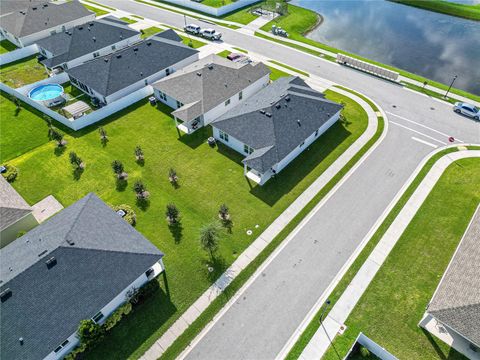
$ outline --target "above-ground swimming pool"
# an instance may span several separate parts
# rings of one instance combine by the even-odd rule
[[[48,107],[60,104],[64,101],[63,95],[64,91],[62,86],[58,84],[48,84],[44,85],[41,85],[34,88],[29,92],[28,97],[37,102],[39,102]]]

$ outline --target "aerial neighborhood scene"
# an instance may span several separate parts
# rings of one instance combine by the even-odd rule
[[[0,360],[162,359],[215,360],[480,360],[480,0],[0,0]]]

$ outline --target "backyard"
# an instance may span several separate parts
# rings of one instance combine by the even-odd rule
[[[5,65],[0,67],[0,81],[12,88],[17,88],[48,78],[48,74],[44,66],[38,62],[36,56],[34,55]]]
[[[42,145],[9,162],[18,167],[20,175],[13,185],[30,204],[34,203],[51,193],[66,207],[92,190],[110,204],[131,204],[137,213],[137,229],[166,253],[166,261],[169,297],[159,293],[119,325],[91,355],[92,358],[119,357],[137,357],[142,354],[266,227],[275,218],[365,130],[367,123],[366,114],[357,104],[339,94],[328,92],[329,98],[346,103],[347,123],[337,123],[306,152],[285,169],[280,176],[263,187],[255,186],[244,178],[240,155],[224,147],[212,149],[205,142],[211,130],[203,129],[189,136],[179,137],[168,109],[152,107],[146,100],[136,104],[100,124],[107,132],[109,142],[102,146],[96,126],[64,137],[68,142],[66,152],[55,151],[55,144],[51,142]],[[234,225],[231,233],[224,231],[212,274],[208,271],[209,257],[199,246],[198,233],[201,226],[217,218],[218,208],[223,202],[229,206]],[[181,226],[169,229],[164,216],[166,205],[174,201],[181,213]],[[137,204],[132,187],[136,179],[143,180],[151,194],[148,204]],[[114,160],[122,160],[129,175],[128,183],[116,183],[110,164]],[[80,176],[72,171],[68,158],[69,151],[75,151],[86,164],[86,169]],[[31,148],[29,143],[12,142],[8,145],[10,154],[23,153]],[[168,169],[174,167],[179,175],[179,187],[175,188],[168,182]],[[133,149],[139,144],[145,152],[145,164],[136,164]],[[39,119],[37,137],[46,138],[47,128]],[[23,135],[21,129],[14,128],[8,138],[15,139]],[[16,106],[9,104],[9,111],[14,111]],[[25,116],[28,111],[23,108],[20,113]],[[253,235],[247,235],[246,230],[253,230]]]
[[[480,159],[472,158],[457,161],[449,166],[405,231],[346,322],[347,328],[344,334],[335,338],[334,342],[335,348],[341,355],[346,353],[360,331],[385,348],[400,359],[466,359],[463,356],[418,326],[425,310],[480,200],[480,190],[477,185],[480,181]],[[338,359],[335,350],[331,347],[323,359]]]

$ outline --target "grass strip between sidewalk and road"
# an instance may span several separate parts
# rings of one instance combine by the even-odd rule
[[[84,0],[84,4],[82,5],[85,5],[85,3],[90,4],[96,5],[101,7],[112,11],[116,11],[117,9],[94,1],[92,0]]]
[[[381,137],[384,129],[384,121],[383,117],[378,117],[378,126],[374,135],[322,189],[272,241],[232,282],[224,291],[221,295],[214,300],[209,306],[162,355],[161,359],[175,359],[193,340],[214,317],[241,288],[262,264],[286,238],[315,207],[353,167]]]
[[[450,97],[445,98],[442,94],[440,94],[437,92],[430,90],[426,88],[402,81],[401,83],[404,87],[428,96],[434,98],[454,104],[457,100]]]
[[[480,21],[480,4],[474,4],[476,5],[458,3],[449,1],[435,0],[389,0],[396,3],[397,3],[419,8],[435,12],[449,15],[472,20]]]
[[[82,4],[82,5],[89,10],[93,11],[96,15],[96,16],[100,16],[108,14],[109,12],[105,10],[89,5],[85,3]]]
[[[306,77],[310,77],[310,74],[301,70],[295,68],[282,63],[274,60],[268,60],[268,62],[275,64],[284,68],[300,74],[306,76]]]
[[[340,281],[328,297],[331,302],[330,309],[332,309],[335,304],[346,289],[357,273],[400,212],[424,178],[436,162],[438,160],[447,154],[459,151],[456,147],[446,149],[436,154],[429,159],[413,181],[402,195],[398,201],[374,234],[357,257]],[[288,354],[285,360],[293,360],[298,359],[301,354],[320,326],[320,324],[318,320],[323,309],[320,309],[313,319],[302,334]],[[478,150],[480,147],[468,147],[469,150]],[[328,314],[326,312],[324,319]]]

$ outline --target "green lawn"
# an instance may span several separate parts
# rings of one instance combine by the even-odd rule
[[[282,63],[277,61],[271,60],[269,60],[269,62],[280,66],[284,68],[288,69],[292,71],[303,75],[308,77],[310,76],[308,73],[295,68]]]
[[[458,101],[450,97],[444,98],[444,96],[442,96],[446,93],[443,93],[443,95],[436,92],[423,87],[408,83],[402,81],[401,83],[407,88],[414,90],[421,93],[430,96],[428,97],[433,97],[441,100],[449,102],[453,104]]]
[[[83,3],[82,5],[88,9],[92,11],[96,14],[97,17],[100,16],[108,14],[109,12],[105,10]]]
[[[454,16],[473,20],[480,21],[480,4],[473,5],[467,4],[462,4],[448,1],[436,0],[391,0],[391,1],[436,12],[442,13]]]
[[[4,40],[0,41],[0,54],[3,54],[14,50],[17,49],[17,46],[7,40]]]
[[[189,37],[188,35],[185,35],[177,33],[182,39],[183,43],[186,45],[191,47],[195,49],[199,48],[205,45],[206,45],[206,43],[198,40],[194,37],[193,36]]]
[[[231,0],[205,0],[201,1],[201,4],[212,7],[217,8],[233,3],[233,1]]]
[[[15,104],[8,99],[10,96],[1,91],[0,96],[0,162],[2,163],[7,160],[14,158],[36,147],[48,142],[46,122],[39,116],[36,110],[30,111],[32,109],[22,103],[20,110],[17,111]]]
[[[146,38],[153,35],[158,33],[164,30],[164,29],[156,27],[151,27],[141,30],[141,38]]]
[[[0,81],[13,88],[17,88],[29,84],[48,78],[48,74],[44,66],[38,62],[35,55],[16,61],[0,67]]]
[[[480,160],[476,158],[458,160],[447,169],[407,228],[349,317],[346,322],[347,328],[346,332],[335,339],[334,343],[339,354],[346,354],[360,330],[400,359],[464,359],[464,357],[418,327],[426,306],[431,298],[480,200],[480,171]],[[331,348],[323,359],[337,359],[335,352]]]
[[[116,11],[116,9],[112,7],[96,2],[92,0],[84,0],[88,3],[97,5],[110,10],[112,11]],[[83,4],[84,6],[86,5],[84,4]]]
[[[123,17],[119,19],[123,21],[124,21],[130,24],[133,24],[139,22],[136,20],[132,19],[128,17]]]
[[[103,148],[96,128],[90,128],[66,137],[68,144],[65,153],[55,153],[53,143],[45,144],[9,162],[19,168],[20,175],[13,185],[29,203],[34,203],[52,193],[65,207],[93,190],[105,201],[114,204],[131,204],[137,213],[137,229],[167,254],[165,260],[170,297],[166,297],[160,292],[123,321],[89,357],[94,359],[113,358],[135,358],[142,354],[253,240],[302,192],[365,130],[367,123],[366,113],[356,104],[338,94],[328,92],[330,98],[348,103],[345,111],[350,122],[336,124],[279,176],[262,187],[254,186],[244,178],[240,155],[222,146],[218,149],[211,149],[205,142],[211,130],[205,129],[180,139],[170,116],[144,101],[133,106],[101,124],[108,133],[109,143]],[[216,218],[219,205],[225,202],[230,208],[234,224],[232,234],[224,233],[214,273],[207,272],[208,255],[199,248],[198,231],[203,224]],[[182,214],[182,229],[169,229],[163,215],[167,202],[175,202]],[[142,179],[151,193],[149,207],[137,206],[131,186],[136,179]],[[114,159],[122,160],[129,175],[128,187],[117,186],[110,165]],[[73,150],[86,162],[86,169],[80,178],[75,178],[68,160],[68,153]],[[145,151],[146,161],[144,167],[135,163],[133,149],[138,143]],[[171,186],[167,177],[169,167],[175,167],[180,178],[180,186],[177,190]],[[253,230],[253,236],[245,235],[248,228]]]

